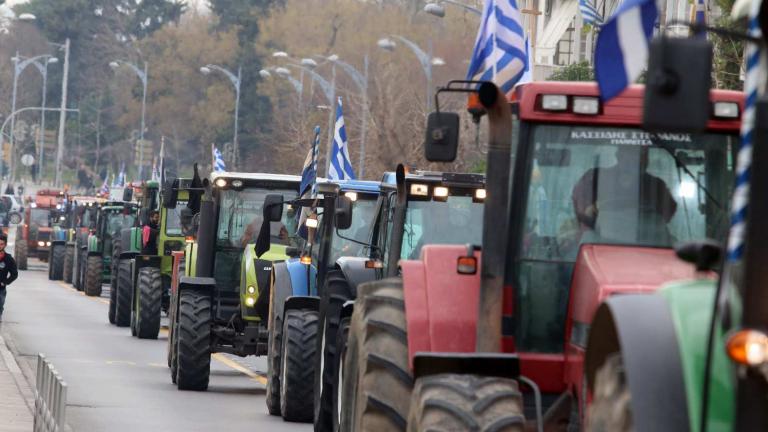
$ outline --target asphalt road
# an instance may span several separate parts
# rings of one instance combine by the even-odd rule
[[[76,431],[310,431],[312,426],[282,422],[281,418],[268,416],[264,398],[266,358],[252,358],[242,359],[215,354],[211,373],[210,386],[208,392],[181,392],[171,382],[166,360],[166,331],[161,332],[159,340],[141,340],[131,337],[128,329],[114,327],[107,322],[108,285],[100,298],[89,298],[62,282],[48,281],[46,264],[30,259],[30,270],[21,272],[19,280],[8,288],[6,308],[0,328],[26,375],[32,377],[38,353],[45,353],[68,384],[67,423]]]

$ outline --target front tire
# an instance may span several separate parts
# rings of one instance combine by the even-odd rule
[[[277,416],[281,415],[280,404],[280,366],[282,362],[282,333],[283,329],[282,320],[273,309],[271,313],[271,320],[268,341],[268,351],[267,362],[268,366],[267,375],[266,395],[265,396],[267,408],[270,415]]]
[[[84,291],[87,296],[100,296],[102,292],[102,285],[103,263],[101,256],[97,255],[92,255],[87,257],[86,264]]]
[[[595,377],[593,401],[589,408],[588,424],[586,430],[591,431],[615,431],[620,432],[633,430],[633,426],[631,406],[631,397],[621,354],[614,354],[607,358],[604,364],[599,368]]]
[[[407,333],[402,279],[390,278],[361,285],[350,324],[348,351],[345,358],[345,376],[343,382],[343,392],[342,429],[360,432],[405,431],[407,423],[413,380],[408,361]]]
[[[116,295],[116,303],[115,322],[118,327],[128,327],[131,323],[131,297],[132,285],[131,264],[131,260],[120,260],[118,267],[118,277]]]
[[[185,290],[180,293],[178,340],[178,353],[177,357],[178,367],[176,379],[179,390],[205,391],[208,387],[210,372],[211,350],[211,300],[208,295],[194,290]]]
[[[313,421],[314,405],[314,379],[315,371],[313,367],[315,362],[318,312],[311,310],[288,310],[285,315],[282,338],[282,360],[280,374],[280,407],[283,420],[294,422],[309,422]]]
[[[163,289],[160,269],[150,267],[140,268],[138,275],[138,283],[137,292],[138,296],[136,316],[136,334],[139,339],[157,339],[160,328]]]
[[[50,265],[51,271],[50,275],[52,280],[62,280],[64,271],[66,250],[66,245],[51,245],[51,256]]]
[[[350,323],[350,318],[348,317],[341,320],[337,334],[336,344],[337,350],[333,363],[334,379],[334,388],[332,417],[333,423],[333,431],[337,432],[341,430],[342,396],[343,383],[345,378],[346,369],[344,366],[344,362],[348,346],[348,338]]]
[[[28,270],[28,245],[25,239],[17,239],[15,245],[15,249],[14,251],[16,263],[19,270]]]
[[[74,254],[75,250],[73,246],[69,245],[65,247],[65,251],[63,269],[62,278],[64,282],[68,283],[72,283],[73,277]]]

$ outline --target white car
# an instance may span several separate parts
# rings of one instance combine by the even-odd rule
[[[5,206],[8,210],[8,222],[12,224],[17,224],[22,222],[23,216],[23,211],[24,209],[21,198],[14,195],[7,194],[3,194],[0,198]]]

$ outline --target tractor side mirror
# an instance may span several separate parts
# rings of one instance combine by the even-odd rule
[[[448,112],[433,112],[428,115],[427,122],[425,144],[425,156],[428,161],[433,162],[452,162],[456,159],[459,134],[459,117],[458,113]]]
[[[265,197],[263,215],[264,213],[264,221],[268,223],[269,222],[278,222],[282,219],[283,209],[283,204],[284,200],[282,195],[278,194],[269,194]]]
[[[123,191],[123,195],[122,199],[124,202],[128,202],[132,201],[133,197],[133,189],[130,187],[125,187]]]
[[[712,110],[709,95],[711,84],[712,44],[704,38],[674,38],[656,37],[651,41],[647,77],[644,100],[643,125],[644,129],[654,132],[697,132],[705,129]]]
[[[167,180],[163,186],[162,197],[162,203],[163,207],[167,209],[171,209],[175,208],[178,200],[179,179],[177,178],[168,181]]]
[[[348,229],[352,223],[352,202],[350,198],[343,195],[336,197],[334,220],[335,225],[337,229],[342,230]]]

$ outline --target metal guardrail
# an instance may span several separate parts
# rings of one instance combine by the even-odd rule
[[[57,432],[65,430],[66,414],[67,385],[50,362],[46,358],[43,354],[38,354],[36,377],[35,406],[34,421],[34,432]]]

